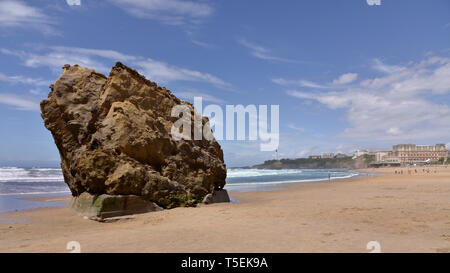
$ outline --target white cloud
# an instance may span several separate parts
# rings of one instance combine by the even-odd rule
[[[343,84],[347,84],[353,82],[357,79],[358,75],[357,73],[347,73],[342,75],[337,79],[333,80],[333,84],[339,85]]]
[[[183,25],[189,23],[198,23],[212,14],[214,10],[212,6],[208,2],[202,1],[192,1],[170,0],[108,0],[133,16],[144,19],[153,19],[169,25]]]
[[[52,49],[48,52],[44,53],[38,53],[22,51],[18,51],[5,49],[0,49],[0,52],[4,54],[16,56],[20,58],[25,66],[34,68],[41,67],[47,67],[56,73],[60,72],[63,65],[66,64],[78,64],[82,66],[88,67],[104,73],[108,72],[108,67],[101,62],[93,59],[91,56],[93,54],[77,54],[69,50],[58,49]]]
[[[142,60],[133,63],[138,66],[144,75],[148,76],[153,81],[166,83],[172,81],[194,81],[207,82],[215,85],[224,87],[229,85],[225,81],[208,73],[203,73],[198,71],[192,70],[170,65],[164,62],[158,61],[149,58]]]
[[[51,83],[49,81],[43,80],[39,78],[29,78],[21,75],[9,76],[2,73],[0,73],[0,81],[6,82],[12,84],[23,84],[41,86],[47,86]]]
[[[351,83],[357,80],[359,74],[355,73],[349,73],[341,75],[338,79],[334,79],[332,83],[321,84],[306,80],[290,80],[282,78],[275,78],[271,79],[271,81],[279,85],[286,86],[295,86],[311,88],[325,89],[326,88],[335,88],[340,85],[343,85]]]
[[[71,6],[80,6],[81,4],[81,0],[66,0],[66,3]]]
[[[201,41],[195,38],[195,36],[193,32],[191,31],[186,31],[186,33],[192,43],[198,46],[205,48],[212,49],[210,48],[215,48],[216,46],[212,44]]]
[[[33,111],[39,111],[39,104],[35,102],[25,98],[18,96],[14,94],[4,93],[0,93],[0,104],[3,104],[11,106],[18,110]]]
[[[4,54],[16,56],[22,59],[24,65],[28,67],[47,67],[56,73],[60,73],[61,68],[64,64],[68,64],[72,65],[77,64],[81,66],[92,68],[99,72],[105,73],[109,72],[111,65],[116,61],[121,61],[128,64],[142,73],[151,80],[160,83],[167,83],[173,81],[185,81],[204,82],[212,84],[219,87],[228,87],[231,85],[219,78],[211,74],[176,66],[149,58],[128,55],[112,50],[105,50],[70,47],[48,47],[45,53],[37,52],[16,51],[0,48],[0,52]]]
[[[211,44],[204,42],[191,38],[191,42],[194,44],[204,48],[214,48],[215,46]]]
[[[137,57],[123,54],[119,52],[112,50],[87,49],[87,48],[68,47],[60,46],[54,46],[49,48],[53,49],[55,52],[64,53],[69,53],[79,55],[96,56],[104,58],[112,59],[116,59],[124,61],[133,61],[137,59]]]
[[[291,123],[287,125],[287,127],[293,130],[301,132],[303,132],[306,130],[302,127],[299,127]]]
[[[36,29],[45,33],[52,33],[53,29],[51,26],[53,23],[51,19],[40,9],[29,5],[22,1],[16,0],[2,0],[0,3],[0,28],[18,27],[31,28]]]
[[[315,100],[325,105],[331,109],[344,109],[346,113],[346,118],[350,126],[341,132],[339,136],[351,139],[413,141],[436,139],[450,139],[450,108],[448,101],[440,101],[433,96],[450,94],[450,59],[439,57],[430,57],[419,63],[411,64],[388,75],[384,77],[363,81],[362,88],[352,87],[340,92],[308,93],[294,90],[286,91],[290,95],[302,99]]]
[[[303,87],[316,88],[328,88],[328,86],[320,84],[305,80],[289,80],[282,78],[275,78],[271,81],[279,85],[287,86],[292,85]]]
[[[373,60],[372,68],[378,71],[389,74],[396,73],[401,71],[405,69],[405,67],[394,65],[390,65],[383,63],[379,58],[378,60],[377,58]]]
[[[307,92],[303,92],[294,90],[288,90],[287,93],[288,95],[302,99],[316,100],[328,106],[329,108],[334,109],[342,108],[348,106],[350,101],[349,102],[349,97],[348,97],[336,92],[332,92],[320,94],[311,93]]]
[[[32,88],[34,89],[30,89],[29,92],[30,94],[37,95],[43,95],[44,93],[45,92],[38,88]]]
[[[265,60],[282,62],[291,63],[298,63],[298,61],[284,58],[277,57],[272,55],[269,50],[259,45],[250,42],[244,39],[240,39],[239,42],[240,44],[249,49],[250,49],[251,55],[259,59]]]
[[[192,101],[194,100],[194,97],[201,97],[203,101],[205,101],[219,104],[223,104],[226,102],[225,101],[221,99],[211,95],[205,93],[189,90],[190,91],[174,92],[174,94],[178,97],[182,97],[180,98],[188,99]]]

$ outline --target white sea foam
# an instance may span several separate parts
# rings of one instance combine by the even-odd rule
[[[252,182],[232,183],[228,183],[227,182],[226,187],[234,187],[251,186],[255,186],[260,185],[258,186],[271,185],[285,184],[298,183],[319,182],[324,181],[329,181],[328,177],[322,177],[324,178],[308,179],[298,179],[294,180],[276,181],[266,181]],[[351,178],[360,175],[357,173],[350,173],[350,174],[342,176],[338,176],[330,177],[330,180],[338,180]]]
[[[64,180],[61,169],[55,168],[28,168],[6,167],[0,167],[0,183],[3,182],[63,182]]]
[[[19,195],[28,195],[45,194],[55,194],[70,193],[70,190],[63,190],[61,191],[46,191],[28,192],[22,192],[4,193],[0,193],[0,196]]]
[[[296,183],[328,181],[328,174],[331,180],[345,179],[353,177],[359,174],[351,171],[341,170],[287,169],[276,170],[256,169],[229,169],[227,172],[227,187],[231,188],[259,186]],[[0,167],[0,195],[44,194],[49,193],[70,193],[66,184],[65,184],[61,169],[57,168],[29,168],[7,167]],[[52,183],[51,186],[47,183]]]
[[[227,177],[231,178],[238,177],[250,177],[267,176],[284,175],[295,174],[299,174],[303,172],[303,170],[293,169],[283,169],[279,170],[263,169],[228,169],[227,172]]]

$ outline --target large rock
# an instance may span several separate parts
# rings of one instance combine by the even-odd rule
[[[195,114],[192,104],[180,100],[169,91],[146,79],[134,70],[118,62],[112,69],[108,77],[91,69],[75,66],[64,65],[64,72],[52,86],[48,99],[41,101],[42,116],[46,127],[52,134],[61,157],[61,165],[65,181],[68,185],[74,197],[86,192],[95,195],[133,195],[140,196],[164,208],[170,208],[178,206],[190,206],[200,202],[208,194],[225,186],[226,170],[220,145],[214,140],[174,140],[171,136],[171,126],[178,118],[171,117],[172,106],[183,104],[188,106]],[[208,118],[202,117],[202,124],[208,122]]]

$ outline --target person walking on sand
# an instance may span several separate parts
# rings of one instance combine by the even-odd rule
[[[329,171],[328,174],[328,180],[331,181],[331,175]]]

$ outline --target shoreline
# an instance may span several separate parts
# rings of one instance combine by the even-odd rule
[[[394,175],[394,170],[399,168],[369,169],[381,175],[341,180],[337,183],[319,182],[293,184],[283,190],[252,192],[242,192],[230,191],[230,197],[240,202],[204,205],[194,208],[178,208],[156,212],[134,215],[131,219],[110,223],[100,223],[84,219],[68,208],[50,208],[4,213],[0,214],[1,218],[19,219],[16,223],[0,223],[0,252],[68,252],[65,247],[68,241],[80,241],[82,252],[307,252],[369,252],[365,245],[370,241],[379,241],[383,252],[450,252],[450,170],[444,167],[436,173],[407,175]],[[119,241],[116,234],[121,234]]]
[[[50,203],[61,201],[66,203],[70,202],[71,195],[70,191],[64,191],[62,192],[41,192],[0,194],[0,218],[2,213],[15,212],[50,207],[63,207],[68,204],[56,204]],[[232,183],[228,183],[225,188],[227,191],[246,192],[253,192],[274,191],[286,189],[292,185],[312,183],[334,182],[361,177],[366,174],[361,173],[356,170],[345,170],[356,173],[345,177],[335,177],[330,180],[326,178],[301,180],[290,180],[254,182]],[[14,207],[9,204],[3,207],[11,207],[5,211],[1,205],[8,202],[15,203],[17,207]],[[66,197],[60,200],[56,197]],[[335,171],[339,169],[331,169]]]

